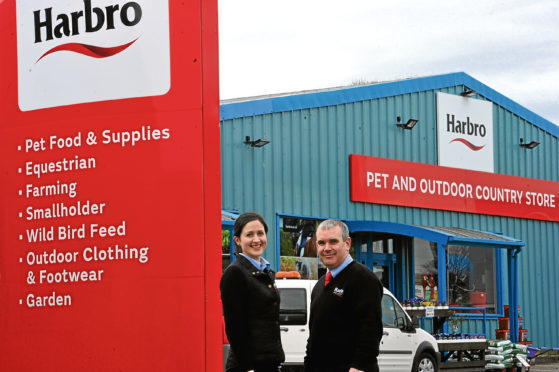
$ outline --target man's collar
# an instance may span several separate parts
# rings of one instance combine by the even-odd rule
[[[333,277],[335,277],[346,267],[353,261],[353,259],[349,253],[346,258],[340,265],[333,269],[327,271],[331,272]]]

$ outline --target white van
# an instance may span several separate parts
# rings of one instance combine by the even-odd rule
[[[427,332],[412,325],[412,320],[402,307],[396,298],[385,288],[382,303],[383,335],[380,346],[379,367],[381,371],[412,372],[437,372],[440,362],[440,357],[436,340]],[[282,343],[286,358],[282,372],[296,371],[303,370],[303,364],[308,336],[308,324],[310,308],[310,300],[312,289],[316,282],[315,280],[288,279],[275,279],[281,297],[280,310],[280,327],[282,338]]]

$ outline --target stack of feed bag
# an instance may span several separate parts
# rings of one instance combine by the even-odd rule
[[[509,340],[489,340],[489,346],[486,352],[485,359],[487,362],[486,369],[497,370],[502,370],[516,366],[520,367],[521,365],[517,357],[519,356],[525,360],[527,359],[527,346],[520,344],[514,344]]]

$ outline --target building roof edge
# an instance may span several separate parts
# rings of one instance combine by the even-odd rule
[[[268,98],[257,98],[250,100],[220,105],[220,120],[228,120],[245,117],[336,105],[361,101],[395,96],[405,94],[462,85],[466,86],[477,93],[554,136],[559,138],[559,126],[538,115],[532,111],[517,103],[484,84],[464,72],[455,72],[446,74],[408,79],[362,86],[344,88],[300,94],[296,93]]]

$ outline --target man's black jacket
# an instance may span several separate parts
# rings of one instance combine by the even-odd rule
[[[380,281],[374,273],[366,267],[356,262],[352,262],[345,268],[325,286],[325,275],[320,278],[314,288],[312,294],[309,328],[310,334],[307,344],[307,351],[305,359],[305,371],[348,371],[351,367],[370,372],[378,371],[377,357],[379,353],[379,346],[383,331],[381,302],[383,293],[383,287]]]

